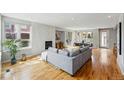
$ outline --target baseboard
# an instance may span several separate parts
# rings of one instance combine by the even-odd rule
[[[122,69],[120,69],[122,74],[123,76],[124,74],[124,70]]]
[[[119,67],[122,75],[124,75],[124,71],[119,61],[118,60],[118,56],[117,59],[117,64]]]
[[[25,58],[28,60],[38,56],[40,54],[28,56]],[[0,62],[3,64],[6,63],[10,63],[10,60],[8,60]],[[21,57],[20,59],[17,59],[17,61],[21,61]]]

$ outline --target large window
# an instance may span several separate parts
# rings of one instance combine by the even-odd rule
[[[31,26],[26,24],[20,24],[8,22],[4,22],[4,27],[5,35],[5,39],[20,39],[21,41],[21,48],[23,49],[27,48],[31,48]]]

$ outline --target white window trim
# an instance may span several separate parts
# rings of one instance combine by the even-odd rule
[[[30,46],[26,47],[19,48],[19,50],[23,50],[32,49],[32,25],[30,24],[18,23],[10,21],[4,20],[3,23],[3,27],[2,25],[3,29],[3,36],[4,34],[3,41],[7,40],[6,39],[6,35],[5,28],[5,22],[7,22],[11,24],[25,25],[29,25],[30,27],[30,33],[29,45]],[[3,47],[3,52],[9,52],[9,50],[4,48]],[[29,32],[22,32],[25,33],[29,33]]]

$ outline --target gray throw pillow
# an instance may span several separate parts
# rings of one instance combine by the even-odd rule
[[[86,48],[80,48],[80,52],[82,53],[88,49]]]
[[[77,55],[81,52],[78,50],[74,51],[69,52],[69,56],[72,57]]]
[[[69,56],[72,57],[78,55],[80,52],[80,48],[78,47],[69,47],[71,48],[67,48],[65,49],[69,52]]]
[[[65,55],[63,56],[68,56],[69,52],[65,50],[58,50],[58,54]]]

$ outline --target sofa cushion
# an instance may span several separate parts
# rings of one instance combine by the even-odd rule
[[[82,47],[84,48],[80,48],[80,52],[82,53],[90,48],[88,47]]]
[[[68,56],[69,54],[69,52],[65,50],[58,50],[58,54],[65,55],[63,56]]]
[[[80,49],[79,47],[72,47],[74,48],[69,48],[65,49],[69,52],[69,56],[72,57],[78,55],[80,52],[79,48]]]
[[[66,50],[70,52],[72,51],[79,50],[81,48],[79,47],[75,46],[77,47],[67,47]]]
[[[58,53],[58,49],[57,49],[53,47],[49,47],[48,50],[49,51],[53,52]]]
[[[74,50],[69,52],[69,56],[72,57],[77,55],[81,52],[78,50]]]

